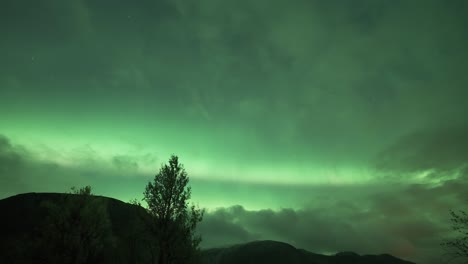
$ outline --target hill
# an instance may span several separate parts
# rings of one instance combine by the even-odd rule
[[[37,237],[41,234],[44,222],[51,213],[50,207],[48,205],[52,203],[58,205],[60,209],[64,209],[69,204],[79,204],[83,197],[79,195],[56,193],[27,193],[17,195],[0,200],[0,211],[3,215],[0,219],[0,263],[31,263],[31,253],[39,247],[35,244]],[[134,205],[111,198],[99,196],[90,196],[93,201],[104,205],[110,224],[110,235],[112,239],[107,240],[100,245],[105,249],[104,258],[101,263],[134,263],[149,259],[147,251],[148,243],[146,243],[142,219],[147,216],[145,211]]]
[[[361,255],[351,252],[344,252],[331,256],[317,254],[301,249],[297,249],[291,245],[282,242],[272,241],[255,241],[249,243],[237,245],[231,247],[205,250],[202,255],[204,264],[233,264],[237,263],[248,264],[264,263],[273,264],[279,264],[283,263],[292,264],[414,264],[414,263],[402,260],[387,254],[377,255]]]
[[[62,205],[68,203],[79,203],[82,198],[78,195],[54,193],[26,193],[0,200],[0,211],[2,215],[0,219],[0,263],[32,263],[29,257],[30,251],[34,250],[34,240],[37,233],[41,231],[42,223],[51,213],[47,203]],[[350,252],[345,252],[332,256],[316,254],[302,249],[298,249],[286,243],[271,241],[255,241],[249,243],[223,248],[215,248],[202,251],[202,264],[231,264],[238,263],[247,264],[260,263],[277,264],[281,263],[296,264],[410,264],[412,263],[388,255],[360,255]],[[145,211],[138,207],[112,198],[92,195],[92,199],[104,205],[109,219],[112,238],[104,243],[105,253],[103,259],[98,263],[150,263],[154,256],[148,253],[151,243],[145,235],[144,222],[147,216]]]

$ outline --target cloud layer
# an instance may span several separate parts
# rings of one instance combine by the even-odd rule
[[[412,185],[359,198],[340,196],[331,198],[334,202],[329,206],[321,206],[319,201],[315,207],[299,209],[263,210],[254,211],[246,210],[241,206],[236,206],[210,211],[205,217],[198,230],[203,236],[202,246],[207,247],[225,246],[255,240],[272,239],[286,242],[313,252],[329,254],[344,251],[352,251],[362,254],[376,254],[389,253],[402,258],[422,263],[441,263],[444,259],[445,250],[439,244],[451,235],[449,224],[448,208],[455,209],[463,209],[462,205],[466,198],[462,191],[468,187],[466,181],[449,181],[437,187],[430,187],[422,185]]]
[[[460,168],[455,175],[450,173],[454,170],[443,170],[445,163],[443,159],[437,159],[442,163],[433,163],[435,169],[430,176],[417,182],[411,182],[401,178],[377,178],[373,181],[358,185],[319,185],[303,186],[243,184],[231,182],[220,182],[192,179],[196,200],[204,207],[212,200],[232,205],[236,201],[262,201],[261,205],[282,205],[279,209],[246,209],[240,205],[228,207],[210,208],[199,228],[203,238],[203,247],[213,247],[227,245],[261,239],[271,239],[283,241],[314,252],[331,253],[342,251],[355,251],[362,254],[371,254],[390,253],[400,257],[424,263],[439,263],[443,252],[439,244],[451,234],[449,226],[449,209],[462,209],[466,198],[465,190],[468,186],[467,171],[462,159],[449,168]],[[71,186],[92,185],[98,193],[126,200],[137,197],[148,180],[137,167],[149,157],[142,158],[119,155],[107,162],[91,151],[83,151],[80,161],[71,166],[41,159],[39,155],[2,137],[0,141],[0,161],[1,175],[0,194],[3,198],[17,193],[33,191],[65,191]],[[404,161],[408,156],[404,155],[399,159]],[[233,196],[227,201],[226,196]],[[413,175],[408,173],[398,175]]]
[[[386,1],[362,0],[346,2],[335,0],[250,1],[184,0],[100,1],[77,0],[66,4],[60,0],[3,0],[0,9],[0,31],[4,34],[0,46],[0,136],[0,197],[31,191],[66,191],[70,186],[91,184],[98,193],[126,200],[140,196],[145,183],[171,153],[179,155],[187,168],[194,188],[194,200],[211,209],[200,228],[207,247],[259,239],[278,239],[312,251],[329,252],[353,250],[363,253],[387,252],[411,259],[436,261],[438,239],[447,234],[448,210],[460,208],[466,200],[464,193],[468,174],[467,76],[468,60],[468,3],[462,0]]]
[[[294,1],[273,4],[263,0],[230,3],[208,0],[194,2],[180,1],[98,2],[80,0],[69,6],[55,0],[38,3],[8,0],[4,5],[0,23],[8,36],[0,45],[5,54],[0,81],[2,89],[1,110],[6,113],[4,129],[12,135],[25,126],[19,119],[38,129],[34,124],[55,125],[53,130],[75,137],[111,133],[114,140],[124,140],[137,144],[147,144],[153,138],[165,138],[164,142],[157,141],[158,147],[166,144],[185,152],[198,152],[210,159],[225,153],[223,145],[229,146],[228,162],[238,165],[255,157],[259,163],[280,162],[288,155],[301,162],[332,163],[342,166],[364,162],[403,135],[429,127],[453,124],[464,120],[467,77],[463,70],[467,67],[468,55],[464,46],[467,40],[465,12],[467,8],[463,1],[442,2],[438,1],[377,3],[367,0],[345,5],[340,1]],[[188,148],[174,138],[191,139]]]

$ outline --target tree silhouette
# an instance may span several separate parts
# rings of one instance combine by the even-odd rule
[[[77,264],[96,263],[102,260],[105,245],[111,244],[112,240],[112,231],[106,207],[102,199],[92,195],[90,185],[82,188],[72,188],[72,192],[57,203],[58,202],[47,201],[42,205],[48,209],[49,214],[43,222],[36,237],[35,262],[42,263],[70,263]]]
[[[449,260],[462,259],[468,260],[468,214],[464,211],[456,212],[452,210],[450,212],[451,218],[452,228],[455,233],[454,237],[442,243],[442,246],[444,246],[447,252],[446,253],[451,259]]]
[[[144,196],[143,200],[147,202],[147,209],[151,217],[151,231],[156,240],[157,246],[158,264],[186,263],[195,262],[201,238],[195,234],[195,229],[197,225],[202,219],[204,211],[194,206],[189,206],[188,201],[191,197],[191,188],[188,186],[189,178],[182,164],[179,163],[177,156],[173,155],[169,160],[169,164],[164,164],[155,176],[153,180],[148,183],[144,192]]]

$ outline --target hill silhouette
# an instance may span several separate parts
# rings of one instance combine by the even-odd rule
[[[316,254],[302,249],[298,249],[286,243],[274,241],[256,241],[223,248],[206,249],[202,251],[202,260],[204,264],[264,263],[273,264],[285,263],[292,264],[397,264],[411,264],[412,262],[402,260],[387,254],[377,255],[361,255],[351,252],[344,252],[331,256]],[[65,199],[80,199],[80,197],[72,194],[54,193],[25,193],[0,200],[0,210],[3,214],[0,218],[0,263],[23,263],[18,259],[28,254],[29,244],[40,227],[41,221],[49,214],[48,209],[44,206],[44,202],[62,203]],[[106,247],[106,253],[102,263],[150,263],[150,257],[147,252],[148,242],[145,237],[144,220],[146,212],[137,206],[111,198],[100,196],[92,196],[92,198],[102,201],[106,207],[111,225],[113,239]]]
[[[204,264],[232,264],[237,263],[250,264],[259,263],[278,264],[282,263],[295,264],[385,264],[411,264],[412,262],[402,260],[387,254],[377,255],[359,255],[353,252],[343,252],[330,256],[313,253],[302,249],[298,249],[286,243],[268,240],[264,241],[256,241],[224,248],[212,249],[204,250],[203,257]]]
[[[50,215],[50,211],[46,205],[48,203],[54,203],[59,205],[68,202],[77,202],[85,197],[73,194],[55,193],[26,193],[17,195],[0,200],[0,211],[3,212],[0,221],[0,263],[31,263],[28,255],[34,250],[34,240],[40,230],[42,222]],[[106,250],[102,263],[134,263],[149,259],[146,240],[143,219],[147,213],[140,207],[111,198],[100,196],[90,196],[91,199],[99,201],[105,205],[111,225],[112,240],[104,242],[103,246]],[[23,258],[22,262],[18,258]]]

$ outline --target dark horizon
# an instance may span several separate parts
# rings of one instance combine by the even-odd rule
[[[439,244],[452,235],[449,210],[465,209],[468,171],[468,73],[468,2],[461,0],[374,1],[302,0],[275,2],[264,0],[215,1],[211,0],[189,1],[180,0],[102,1],[77,0],[70,3],[58,0],[5,0],[0,3],[0,51],[0,199],[23,192],[65,192],[71,186],[91,185],[97,194],[128,201],[134,198],[141,199],[144,186],[171,154],[177,154],[187,170],[193,190],[191,201],[209,210],[199,227],[204,237],[203,247],[262,239],[280,240],[318,253],[349,251],[365,254],[387,253],[419,263],[435,264],[434,260],[445,253]]]
[[[287,261],[291,263],[334,263],[360,263],[365,264],[385,262],[389,264],[412,263],[387,253],[375,254],[360,254],[350,251],[343,251],[331,253],[317,253],[285,242],[268,239],[259,239],[244,242],[200,248],[203,264],[220,264],[226,262],[211,262],[210,259],[219,259],[222,254],[222,259],[231,263],[245,263],[245,257],[251,260],[260,260],[265,263],[283,263]],[[8,218],[0,219],[0,227],[3,238],[8,237],[12,241],[19,239],[21,246],[29,249],[17,257],[16,262],[23,263],[21,257],[26,256],[26,263],[31,260],[28,251],[37,250],[35,244],[30,244],[30,240],[34,240],[41,236],[42,229],[38,228],[46,223],[51,224],[51,204],[65,211],[75,209],[70,209],[71,204],[80,204],[79,200],[88,199],[75,190],[84,188],[74,188],[72,192],[56,193],[41,193],[33,192],[14,195],[0,200],[0,211],[9,211]],[[138,213],[139,205],[132,202],[125,202],[114,198],[92,194],[87,205],[96,204],[105,205],[107,213],[99,216],[109,219],[113,230],[111,234],[114,240],[131,241],[137,237],[141,238],[143,233],[133,233],[138,226],[134,221],[140,217]],[[118,252],[123,250],[122,246],[108,252],[102,261],[113,263],[117,259],[130,261],[129,256]],[[3,261],[11,262],[11,250],[5,250],[4,246],[9,247],[9,242],[2,239],[0,243],[0,256],[8,258],[0,258]],[[86,231],[92,233],[97,231],[96,227],[87,226]],[[98,221],[97,216],[92,214],[93,221]],[[61,217],[67,217],[67,213],[61,212]],[[142,244],[143,250],[138,252],[146,252]],[[40,237],[40,244],[44,244]],[[148,242],[144,240],[138,243]],[[101,240],[105,245],[105,240]],[[150,231],[143,228],[146,232]],[[135,250],[131,248],[126,250]],[[88,186],[92,191],[92,187]]]

